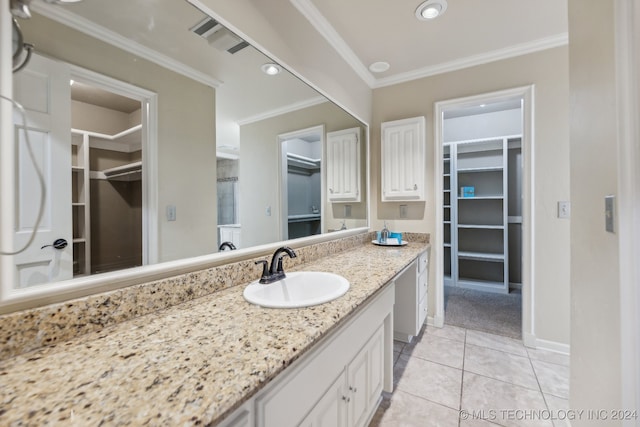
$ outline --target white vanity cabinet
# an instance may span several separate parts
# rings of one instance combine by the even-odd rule
[[[412,118],[382,123],[381,128],[382,141],[381,164],[382,194],[381,198],[382,202],[393,201],[425,201],[425,169],[426,165],[425,158],[425,117]]]
[[[327,133],[326,140],[327,170],[327,200],[330,202],[361,202],[360,144],[360,128],[349,129]]]
[[[420,330],[426,319],[427,315],[428,273],[429,249],[423,253],[395,278],[395,283],[396,287],[395,292],[396,301],[394,307],[394,339],[406,342],[411,342],[412,338],[418,335]]]
[[[383,344],[383,328],[382,325],[356,357],[351,361],[329,388],[322,396],[300,425],[302,427],[335,427],[339,426],[352,427],[365,426],[370,417],[371,410],[375,408],[382,389],[384,351]]]
[[[277,377],[254,397],[244,404],[251,408],[246,416],[247,424],[238,424],[238,426],[277,427],[299,426],[316,427],[322,426],[333,427],[365,427],[374,413],[383,390],[391,392],[393,388],[393,346],[392,327],[393,323],[394,285],[389,283],[373,300],[348,320],[346,324],[319,343]],[[225,423],[242,416],[245,407],[241,407],[221,424],[227,427]]]

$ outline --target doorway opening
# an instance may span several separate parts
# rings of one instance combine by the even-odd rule
[[[531,113],[532,87],[436,103],[436,183],[438,196],[436,246],[436,313],[433,323],[448,324],[503,335],[518,339],[532,337],[530,312],[532,285],[529,276],[531,261],[531,236],[530,232],[531,204]]]
[[[323,228],[322,219],[323,193],[322,164],[324,141],[324,126],[316,126],[314,127],[279,135],[279,139],[281,150],[281,188],[282,236],[284,240],[310,236],[322,233]]]

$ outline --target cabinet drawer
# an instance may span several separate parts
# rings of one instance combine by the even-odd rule
[[[425,321],[427,317],[427,309],[428,309],[427,305],[428,299],[426,295],[425,295],[420,302],[419,307],[418,317],[419,321],[419,327],[421,328]]]
[[[419,274],[427,270],[428,264],[428,252],[425,252],[419,256],[418,261],[418,274]]]
[[[419,295],[418,299],[420,300],[424,299],[427,293],[428,287],[428,274],[426,271],[419,275],[418,276],[417,282],[418,288],[418,295]]]

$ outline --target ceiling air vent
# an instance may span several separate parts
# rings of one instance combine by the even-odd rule
[[[228,52],[233,54],[248,46],[248,43],[236,35],[218,22],[212,18],[208,17],[203,20],[191,28],[190,31],[206,39],[210,45],[219,50]]]

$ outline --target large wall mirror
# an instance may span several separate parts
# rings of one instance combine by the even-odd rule
[[[13,97],[27,108],[26,127],[20,114],[13,116],[16,163],[14,248],[21,247],[30,237],[40,209],[38,176],[26,148],[30,142],[48,186],[42,219],[34,242],[27,251],[13,257],[14,279],[9,292],[31,294],[106,274],[233,250],[240,251],[285,240],[367,227],[367,129],[363,124],[216,21],[186,1],[172,0],[87,1],[61,6],[32,1],[30,19],[17,19],[24,41],[35,46],[27,66],[13,74]],[[2,300],[8,300],[5,285]]]

